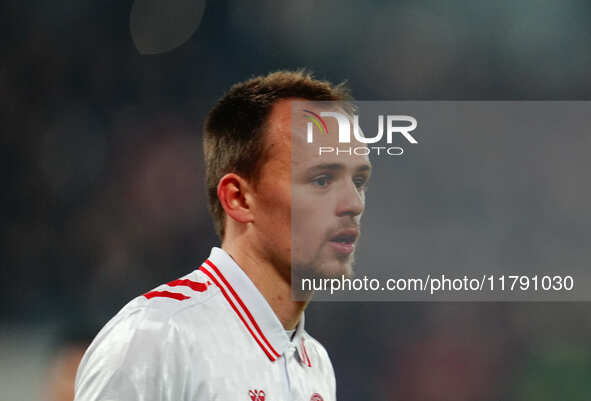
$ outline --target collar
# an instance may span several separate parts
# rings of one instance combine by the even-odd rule
[[[303,313],[299,323],[296,328],[296,331],[293,337],[293,342],[296,347],[298,354],[299,359],[302,364],[311,367],[311,362],[307,351],[305,345],[305,335],[304,337],[305,331],[305,313]]]
[[[304,315],[298,324],[292,343],[288,337],[281,323],[266,300],[249,278],[233,259],[221,248],[213,247],[209,257],[200,268],[220,290],[222,294],[233,310],[262,350],[271,361],[275,361],[295,344],[298,351],[300,360],[309,366],[311,366],[304,344]]]

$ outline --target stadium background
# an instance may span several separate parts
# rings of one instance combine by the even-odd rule
[[[130,34],[131,1],[2,1],[0,7],[3,48],[0,66],[2,133],[2,212],[0,268],[0,391],[4,400],[50,400],[47,388],[59,351],[69,341],[83,341],[131,298],[158,284],[185,274],[201,261],[217,241],[206,209],[200,131],[203,116],[218,96],[234,82],[276,69],[306,67],[334,83],[347,79],[357,99],[389,100],[588,99],[591,92],[590,4],[583,1],[366,1],[210,1],[199,19],[200,3],[180,0],[164,5],[144,0],[142,10],[159,9],[160,13],[134,21],[135,44]],[[313,303],[307,314],[308,330],[327,346],[336,370],[339,400],[467,401],[472,400],[587,400],[591,394],[590,316],[587,303]],[[534,227],[518,226],[525,236]]]

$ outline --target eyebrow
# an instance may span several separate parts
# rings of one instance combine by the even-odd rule
[[[333,170],[331,171],[341,170],[345,168],[346,167],[342,164],[338,163],[322,163],[324,164],[319,164],[311,167],[307,170],[310,171],[316,171]],[[356,168],[356,172],[367,172],[371,171],[371,165],[369,164],[364,164]]]

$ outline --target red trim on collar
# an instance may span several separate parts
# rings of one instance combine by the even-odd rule
[[[301,340],[301,345],[303,350],[304,356],[305,356],[308,367],[310,367],[312,366],[306,349],[305,346],[303,336]]]
[[[280,357],[280,355],[274,348],[270,343],[265,336],[254,318],[242,300],[224,276],[219,270],[215,264],[208,259],[205,262],[217,273],[226,286],[227,286],[234,297],[238,302],[252,323],[254,327],[265,343],[276,357]]]
[[[249,325],[232,300],[229,296],[224,288],[218,281],[213,274],[202,265],[199,269],[210,278],[221,291],[224,297],[238,316],[257,343],[271,361],[275,361],[276,359],[269,351],[254,333]],[[264,341],[268,344],[268,342],[264,336],[260,331],[260,329],[252,317],[252,316],[241,300],[216,267],[208,260],[205,262],[214,269],[219,276],[224,282],[245,311]],[[269,345],[272,352],[278,357],[281,356]]]

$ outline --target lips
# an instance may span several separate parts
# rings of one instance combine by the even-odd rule
[[[359,235],[359,230],[355,228],[347,228],[339,231],[334,235],[330,238],[329,242],[332,247],[339,253],[344,254],[349,254],[354,251],[355,243]]]
[[[358,230],[354,229],[347,229],[341,231],[332,237],[331,238],[330,240],[335,242],[346,243],[354,243],[359,235]]]

